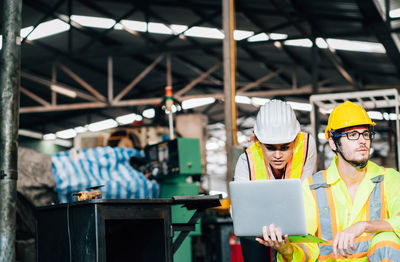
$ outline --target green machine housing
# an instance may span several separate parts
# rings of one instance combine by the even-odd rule
[[[162,142],[157,144],[146,146],[144,150],[146,157],[148,174],[159,182],[160,186],[160,198],[170,198],[174,196],[190,196],[199,194],[199,186],[195,183],[187,182],[187,177],[190,176],[199,178],[202,172],[200,144],[199,139],[195,138],[179,138]],[[197,222],[195,231],[191,232],[174,255],[174,262],[192,262],[192,236],[197,236],[201,234],[200,222]],[[194,213],[194,211],[190,211],[180,206],[172,206],[172,223],[187,223]],[[178,235],[175,231],[174,238]]]
[[[173,178],[173,177],[186,176],[201,175],[202,171],[201,159],[200,144],[199,139],[195,138],[178,138],[176,139],[162,142],[157,144],[146,146],[144,150],[146,156],[146,160],[148,164],[148,171],[151,176],[156,179]]]

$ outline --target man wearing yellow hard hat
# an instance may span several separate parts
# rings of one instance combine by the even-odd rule
[[[330,115],[326,129],[325,134],[331,148],[336,154],[327,170],[320,171],[303,182],[303,189],[308,232],[329,241],[321,244],[312,243],[294,244],[288,242],[287,237],[280,234],[278,229],[271,226],[265,228],[263,239],[258,238],[259,242],[267,246],[273,246],[279,252],[277,260],[297,261],[400,261],[400,173],[392,169],[386,169],[368,160],[372,140],[374,136],[373,128],[375,124],[362,107],[354,103],[346,101],[335,108]]]

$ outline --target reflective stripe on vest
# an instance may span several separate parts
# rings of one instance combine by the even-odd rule
[[[336,213],[333,199],[333,195],[329,184],[327,184],[327,171],[325,170],[319,172],[308,178],[310,188],[317,206],[317,225],[318,227],[317,236],[329,240],[328,242],[319,244],[320,254],[318,261],[322,261],[334,257],[333,253],[332,244],[334,237],[337,233],[337,224]],[[381,220],[385,218],[384,195],[384,187],[382,182],[385,176],[381,175],[373,178],[371,181],[376,184],[367,203],[367,220]],[[348,256],[347,258],[356,258],[365,256],[368,250],[373,234],[359,237],[354,240],[355,247],[356,249],[353,254]],[[339,258],[345,258],[339,255]]]
[[[308,143],[308,133],[303,132],[299,132],[296,138],[292,156],[286,165],[285,178],[301,178],[302,173],[305,162],[307,157]],[[250,170],[250,180],[263,180],[270,179],[270,175],[268,171],[268,162],[264,157],[261,145],[259,142],[255,142],[255,143],[246,149],[246,153]]]

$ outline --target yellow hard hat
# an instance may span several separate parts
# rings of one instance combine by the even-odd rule
[[[377,124],[371,120],[364,108],[357,104],[353,103],[349,101],[347,101],[339,105],[334,108],[329,117],[328,123],[325,132],[325,139],[329,139],[331,130],[336,130],[354,126],[367,125],[374,126]]]

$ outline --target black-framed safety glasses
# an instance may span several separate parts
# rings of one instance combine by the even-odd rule
[[[339,134],[335,135],[336,138],[343,137],[341,136],[346,136],[348,140],[358,140],[361,134],[365,140],[372,140],[374,137],[375,133],[376,132],[367,130],[363,132],[359,132],[355,130],[347,132],[346,132]]]

